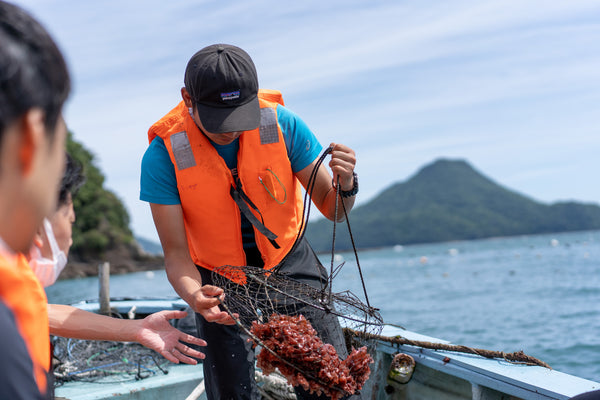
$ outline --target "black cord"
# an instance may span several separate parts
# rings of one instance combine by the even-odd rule
[[[306,227],[310,214],[311,203],[310,199],[312,195],[316,181],[317,173],[326,156],[332,153],[333,147],[329,146],[322,154],[317,161],[312,171],[308,181],[303,203],[303,210],[301,222],[297,236],[291,249],[277,266],[272,269],[276,273],[284,263],[289,255],[293,253],[299,243],[305,235]],[[338,200],[341,198],[339,176],[338,175],[338,181],[335,188],[336,192],[335,206],[333,226],[332,248],[330,272],[328,285],[329,287],[329,299],[332,295],[332,282],[334,275],[333,265],[335,252],[336,227],[338,216]],[[355,243],[351,229],[346,207],[342,199],[341,203],[353,249],[366,301],[369,308],[371,308],[367,293],[365,282],[360,265]],[[336,274],[340,272],[338,267]]]
[[[342,200],[342,206],[344,213],[349,234],[351,241],[354,254],[362,285],[365,297],[366,302],[368,307],[371,308],[369,301],[365,284],[362,272],[360,265],[355,243],[351,229],[350,225],[347,211],[344,203]],[[338,190],[337,194],[339,197],[339,181],[338,184]],[[337,196],[336,198],[336,206],[337,204]],[[334,225],[335,227],[335,220]]]
[[[293,254],[299,243],[303,239],[306,229],[307,222],[309,218],[311,205],[310,199],[315,186],[317,172],[324,160],[326,156],[332,152],[333,147],[329,146],[322,154],[317,161],[312,171],[308,181],[303,203],[303,208],[300,227],[299,228],[297,236],[291,249],[277,266],[273,267],[272,271],[276,272],[283,266],[289,255]]]

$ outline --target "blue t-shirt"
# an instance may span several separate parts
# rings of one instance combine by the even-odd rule
[[[157,136],[150,144],[142,159],[140,186],[140,200],[156,204],[172,205],[181,203],[179,196],[174,165],[171,160],[163,140]],[[308,126],[293,112],[278,104],[277,109],[278,122],[281,127],[292,169],[295,174],[309,165],[320,155],[322,147]],[[230,169],[237,166],[237,154],[239,147],[239,139],[227,145],[221,145],[211,142]]]
[[[162,138],[156,136],[150,144],[142,159],[140,199],[154,204],[173,205],[181,203],[177,187],[175,167],[171,160]],[[277,109],[278,122],[281,128],[292,170],[295,173],[310,165],[320,154],[322,147],[310,129],[296,114],[282,106],[278,104]],[[237,154],[239,147],[239,140],[237,139],[227,145],[219,145],[211,141],[218,153],[224,160],[229,169],[237,167]],[[251,222],[241,213],[241,223],[243,246],[247,249],[255,247],[254,234]]]

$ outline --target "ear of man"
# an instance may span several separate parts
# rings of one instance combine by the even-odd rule
[[[189,93],[185,87],[182,87],[181,90],[181,94],[183,99],[186,106],[186,107],[191,108],[193,107],[193,102],[191,97]]]
[[[23,115],[21,123],[21,141],[18,152],[19,156],[19,162],[22,173],[25,176],[29,175],[32,171],[35,160],[35,158],[41,150],[46,135],[45,118],[43,110],[39,108],[34,108],[29,110]]]

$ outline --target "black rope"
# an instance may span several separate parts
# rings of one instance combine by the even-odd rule
[[[299,243],[303,238],[305,234],[307,224],[310,214],[311,203],[310,200],[316,181],[317,172],[324,160],[326,156],[332,152],[333,147],[329,146],[322,154],[317,161],[312,171],[308,181],[303,202],[303,208],[300,226],[294,243],[290,250],[278,265],[272,268],[273,272],[277,272],[291,254],[293,254]]]
[[[331,299],[333,282],[334,272],[333,274],[334,268],[333,270],[335,251],[336,234],[336,230],[338,215],[338,200],[340,197],[340,191],[339,174],[335,188],[336,192],[335,201],[334,216],[332,238],[331,261],[330,265],[329,288],[329,296]],[[342,202],[343,205],[343,199]]]
[[[293,253],[299,243],[305,235],[306,227],[310,214],[311,202],[310,202],[316,181],[317,173],[326,156],[332,153],[333,147],[329,146],[321,155],[315,164],[308,181],[303,203],[303,209],[300,227],[295,241],[291,249],[277,266],[273,267],[273,271],[278,271],[279,267],[283,265],[289,255]],[[337,275],[343,264],[337,267],[335,274],[333,265],[335,253],[336,229],[338,214],[338,202],[341,198],[340,190],[339,175],[336,187],[336,193],[332,240],[332,247],[330,271],[328,284],[329,288],[329,299],[332,295],[332,281],[335,275]],[[359,273],[367,307],[371,308],[362,271],[359,260],[354,238],[351,229],[347,211],[343,199],[341,202],[357,266]]]
[[[368,307],[371,308],[369,301],[365,284],[363,276],[361,267],[360,265],[355,243],[351,229],[350,225],[347,211],[344,203],[342,200],[341,204],[343,209],[348,230],[352,245],[353,250],[363,289],[365,297],[366,302]],[[339,175],[338,177],[338,181],[336,199],[336,221],[337,219],[337,201],[339,194]],[[335,230],[334,232],[334,242],[335,240]],[[334,220],[334,228],[336,223]]]

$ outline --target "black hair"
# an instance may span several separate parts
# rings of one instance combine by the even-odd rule
[[[83,171],[82,165],[68,153],[66,153],[66,160],[65,171],[63,175],[60,187],[58,199],[57,208],[67,204],[68,200],[68,194],[75,196],[80,187],[85,183],[85,176],[82,171]]]
[[[39,106],[45,113],[45,124],[47,133],[52,138],[63,106],[71,89],[71,84],[68,70],[64,58],[54,41],[44,27],[24,10],[19,7],[0,0],[0,143],[5,130],[11,123],[31,109]]]

